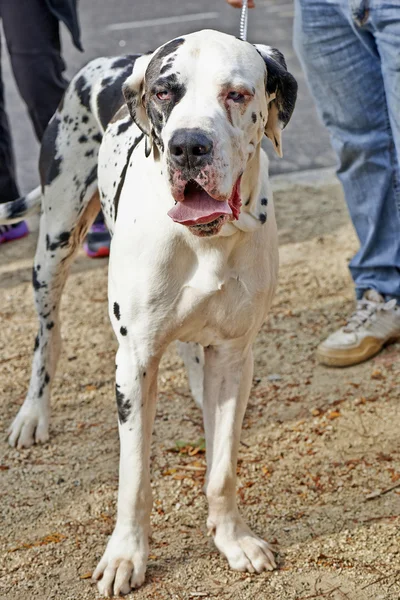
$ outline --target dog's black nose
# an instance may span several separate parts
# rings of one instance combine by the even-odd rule
[[[212,153],[213,147],[213,142],[207,135],[200,131],[195,129],[183,129],[175,131],[169,142],[169,150],[172,161],[176,167],[200,167],[208,163]]]

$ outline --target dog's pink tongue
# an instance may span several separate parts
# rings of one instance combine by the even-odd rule
[[[167,214],[176,222],[188,226],[210,223],[222,215],[232,215],[232,211],[227,201],[218,201],[212,198],[203,190],[193,192],[188,196],[182,202],[178,202]]]

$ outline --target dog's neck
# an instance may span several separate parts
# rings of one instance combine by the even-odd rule
[[[241,180],[240,192],[242,203],[239,219],[225,224],[222,229],[220,235],[227,236],[235,234],[238,230],[249,233],[258,229],[264,225],[268,218],[268,203],[271,198],[271,191],[269,185],[263,190],[263,183],[264,179],[261,175],[261,169],[268,169],[268,164],[266,156],[262,151],[260,141],[253,155],[249,160],[243,173]]]

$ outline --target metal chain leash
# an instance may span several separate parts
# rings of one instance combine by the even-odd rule
[[[248,15],[248,0],[243,0],[242,8],[241,12],[240,21],[240,31],[239,36],[241,40],[246,41],[247,41],[247,37]]]

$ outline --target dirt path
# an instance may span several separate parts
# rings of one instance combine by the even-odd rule
[[[255,350],[256,360],[254,384],[244,424],[239,467],[241,510],[255,531],[279,545],[280,570],[258,576],[230,572],[205,532],[206,505],[201,490],[204,473],[204,457],[199,440],[203,435],[201,416],[190,397],[181,364],[172,349],[163,362],[152,458],[154,503],[151,554],[145,586],[131,597],[145,599],[319,600],[400,600],[400,487],[387,491],[400,483],[400,455],[399,346],[391,346],[371,362],[344,371],[317,367],[313,354],[317,342],[338,324],[351,307],[352,290],[345,263],[357,247],[342,201],[333,187],[323,192],[302,187],[275,194],[281,234],[281,264],[280,285],[269,321],[260,333]],[[117,485],[118,443],[113,387],[115,342],[107,316],[106,291],[107,265],[80,256],[69,280],[63,302],[64,349],[54,387],[51,442],[19,453],[0,442],[1,498],[1,530],[0,599],[84,600],[98,597],[89,577],[113,528]],[[23,399],[29,375],[31,354],[36,326],[29,276],[34,244],[33,236],[0,250],[0,377],[2,393],[1,431],[5,431]]]

